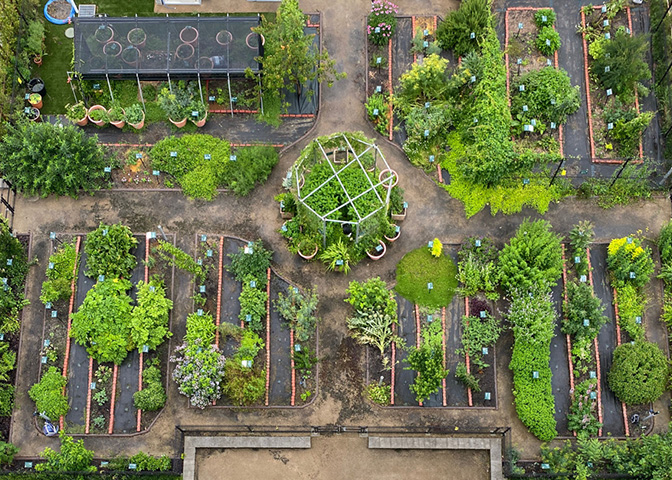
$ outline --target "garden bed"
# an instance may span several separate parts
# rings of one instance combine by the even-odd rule
[[[511,106],[511,99],[519,92],[512,92],[513,78],[551,66],[558,69],[558,54],[556,50],[550,58],[543,54],[535,45],[540,29],[535,22],[535,12],[543,10],[553,10],[530,7],[511,7],[506,10],[505,17],[505,28],[506,36],[504,52],[507,75],[507,94],[509,98],[509,106]],[[531,148],[539,153],[558,153],[563,156],[563,125],[548,125],[547,135],[541,134],[536,127],[534,132],[514,137],[514,141],[522,146]],[[517,118],[517,112],[512,112],[512,117]]]
[[[87,268],[87,256],[84,250],[84,235],[56,233],[51,240],[51,252],[55,251],[58,246],[66,242],[76,245],[79,260],[76,272],[72,297],[70,301],[61,300],[45,307],[40,369],[38,374],[41,379],[43,371],[52,366],[63,367],[63,374],[68,380],[66,388],[70,410],[60,423],[69,434],[128,434],[147,431],[160,411],[149,412],[144,416],[135,408],[133,395],[139,389],[142,373],[141,366],[143,357],[147,360],[157,358],[161,369],[164,389],[166,385],[168,350],[166,343],[157,351],[146,354],[135,349],[129,353],[120,366],[95,361],[88,354],[86,348],[78,344],[68,337],[69,327],[69,311],[75,313],[83,303],[86,295],[96,282],[84,274]],[[149,269],[142,263],[148,259],[147,251],[156,236],[149,238],[145,235],[137,235],[138,244],[133,253],[137,262],[130,279],[134,286],[139,280],[149,281]],[[172,298],[173,269],[159,259],[151,268],[152,274],[164,278],[167,298]],[[135,300],[136,290],[135,285],[128,294]]]
[[[613,94],[601,89],[595,80],[595,76],[590,73],[590,68],[593,63],[592,58],[589,54],[590,44],[585,31],[582,32],[587,105],[591,158],[594,163],[622,163],[629,154],[619,152],[617,147],[609,138],[609,126],[604,118],[605,108]],[[630,7],[626,7],[618,13],[611,21],[607,20],[603,10],[604,6],[594,6],[591,13],[587,16],[582,8],[581,15],[581,24],[584,30],[588,25],[593,25],[601,35],[609,35],[613,37],[619,28],[623,27],[628,29],[628,33],[632,36],[632,23]],[[635,90],[634,95],[634,101],[626,107],[635,109],[638,115],[640,111],[638,95]],[[637,163],[641,162],[643,157],[643,147],[640,135],[639,143],[636,155]],[[608,21],[608,25],[604,25],[604,21]]]

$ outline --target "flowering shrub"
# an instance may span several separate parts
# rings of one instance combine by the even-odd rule
[[[170,361],[177,364],[171,377],[177,382],[180,393],[187,396],[193,406],[203,409],[221,397],[221,381],[224,375],[225,358],[214,345],[206,346],[202,344],[201,340],[197,339],[192,343],[186,343],[177,347],[173,356],[171,356]]]
[[[596,416],[597,406],[597,400],[591,398],[591,393],[597,393],[597,379],[588,379],[576,386],[574,400],[570,407],[570,412],[568,415],[568,427],[570,431],[577,432],[578,435],[596,436],[602,424],[598,420]]]
[[[373,0],[371,10],[368,19],[367,33],[370,41],[376,45],[385,45],[394,33],[396,26],[396,19],[394,15],[398,13],[398,6],[386,0]]]

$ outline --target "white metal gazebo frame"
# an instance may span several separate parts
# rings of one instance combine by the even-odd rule
[[[361,223],[369,219],[382,210],[388,208],[391,190],[397,183],[396,173],[390,167],[376,144],[352,135],[341,133],[328,137],[329,142],[342,139],[342,144],[333,150],[334,161],[332,161],[319,138],[313,141],[317,146],[322,155],[322,159],[317,159],[315,150],[310,154],[302,156],[294,165],[292,174],[296,180],[297,196],[298,202],[322,222],[322,228],[323,246],[326,246],[326,222],[354,225],[356,234],[355,242],[359,241],[361,236],[360,227]],[[324,215],[319,214],[305,202],[312,195],[333,180],[337,180],[348,200]],[[305,171],[310,165],[325,162],[331,167],[333,174],[318,186],[306,194],[302,190],[300,179]],[[340,173],[351,166],[360,168],[369,182],[369,188],[353,197],[349,193],[340,178]],[[354,202],[373,190],[380,205],[375,209],[362,217]],[[360,158],[368,152],[373,152],[374,166],[376,168],[379,158],[385,166],[380,172],[377,184],[371,179]],[[351,206],[358,220],[343,220],[330,218],[333,214],[349,206]],[[346,151],[346,161],[344,166],[335,165],[336,153]],[[381,186],[385,188],[386,192],[383,198],[377,188]],[[357,154],[357,149],[353,147],[353,143],[358,146],[365,148]]]

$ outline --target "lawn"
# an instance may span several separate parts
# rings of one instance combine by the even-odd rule
[[[450,256],[443,254],[437,258],[433,257],[428,247],[422,247],[406,254],[397,266],[396,277],[397,283],[395,289],[398,293],[411,302],[421,306],[441,307],[446,306],[450,303],[457,287],[458,283],[456,278],[457,268]],[[432,283],[432,289],[428,289],[428,283]]]

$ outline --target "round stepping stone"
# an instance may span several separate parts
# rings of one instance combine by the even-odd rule
[[[65,30],[65,34],[66,38],[73,39],[74,37],[74,28],[72,27],[70,27]]]

